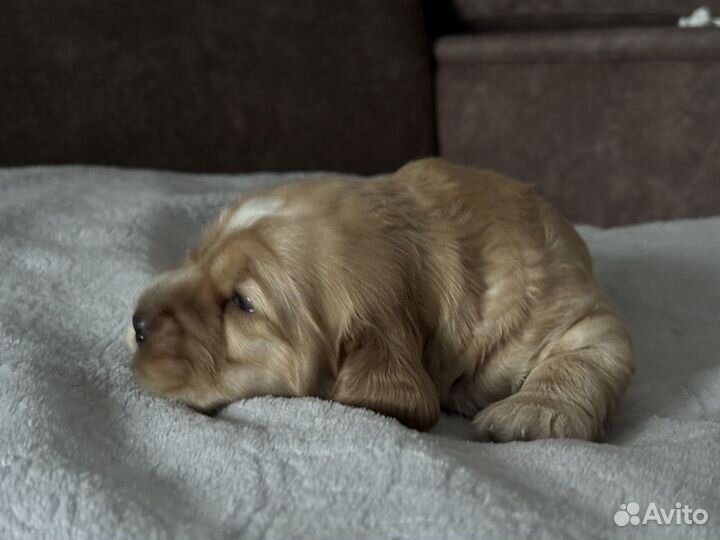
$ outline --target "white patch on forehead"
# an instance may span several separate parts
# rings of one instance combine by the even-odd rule
[[[173,287],[173,288],[193,279],[197,275],[198,269],[196,265],[189,265],[165,272],[158,276],[150,286],[156,286]]]
[[[262,218],[277,215],[283,204],[282,200],[270,198],[255,198],[249,200],[243,204],[231,214],[225,228],[227,233],[240,229],[247,228],[251,226]]]

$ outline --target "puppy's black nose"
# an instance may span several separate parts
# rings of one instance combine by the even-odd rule
[[[149,325],[146,319],[141,318],[136,312],[132,318],[132,322],[133,328],[135,332],[135,339],[138,345],[139,345],[145,340],[149,333]]]

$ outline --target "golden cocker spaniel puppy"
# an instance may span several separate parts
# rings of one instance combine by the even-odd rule
[[[593,278],[588,250],[571,225],[528,186],[490,172],[457,166],[436,158],[409,163],[392,175],[365,181],[336,177],[289,185],[242,197],[208,229],[199,246],[177,267],[160,275],[141,295],[132,322],[137,345],[132,367],[145,389],[204,410],[254,395],[315,396],[378,411],[421,431],[434,425],[442,409],[472,417],[479,438],[501,441],[557,437],[598,439],[633,373],[630,336],[616,310]]]

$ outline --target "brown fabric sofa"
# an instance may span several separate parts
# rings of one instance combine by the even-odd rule
[[[485,30],[512,29],[525,31],[530,28],[559,29],[574,29],[581,27],[675,26],[679,18],[688,15],[698,6],[706,6],[717,9],[720,5],[719,0],[704,0],[698,3],[686,0],[493,0],[450,0],[457,17],[468,30]]]
[[[413,158],[436,153],[462,163],[496,169],[533,183],[573,220],[607,226],[650,220],[720,214],[720,165],[716,124],[720,109],[720,29],[677,29],[677,17],[689,15],[697,4],[684,0],[351,0],[176,2],[7,0],[0,27],[0,166],[58,163],[86,163],[195,171],[234,172],[257,170],[335,170],[364,173],[386,172]],[[704,2],[720,14],[720,0]]]
[[[712,214],[720,212],[720,141],[716,135],[720,116],[720,30],[684,30],[657,28],[593,29],[562,32],[461,36],[441,39],[436,43],[438,132],[440,153],[456,161],[497,169],[533,182],[572,219],[604,225]]]
[[[0,166],[34,163],[92,163],[198,171],[336,169],[367,173],[394,168],[409,159],[434,152],[431,60],[421,4],[412,0],[293,0],[155,0],[3,0],[0,22]]]
[[[717,214],[720,210],[720,141],[716,135],[720,108],[720,29],[677,29],[678,17],[689,15],[697,4],[683,0],[577,0],[516,2],[509,0],[453,0],[463,34],[440,37],[435,43],[438,141],[440,154],[456,161],[500,170],[534,183],[573,220],[603,225]],[[720,2],[708,3],[720,14]]]

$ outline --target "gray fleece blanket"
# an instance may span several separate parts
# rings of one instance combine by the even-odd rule
[[[0,170],[0,540],[15,539],[412,539],[708,538],[720,538],[720,218],[644,225],[612,230],[580,228],[593,253],[599,279],[619,305],[631,326],[637,352],[637,373],[606,442],[600,444],[566,440],[499,444],[471,442],[468,421],[448,416],[430,433],[419,433],[375,413],[315,399],[258,398],[234,404],[218,417],[210,418],[143,393],[132,378],[124,337],[136,295],[153,275],[182,256],[214,214],[243,190],[296,179],[282,175],[206,176],[98,168],[64,167]]]

